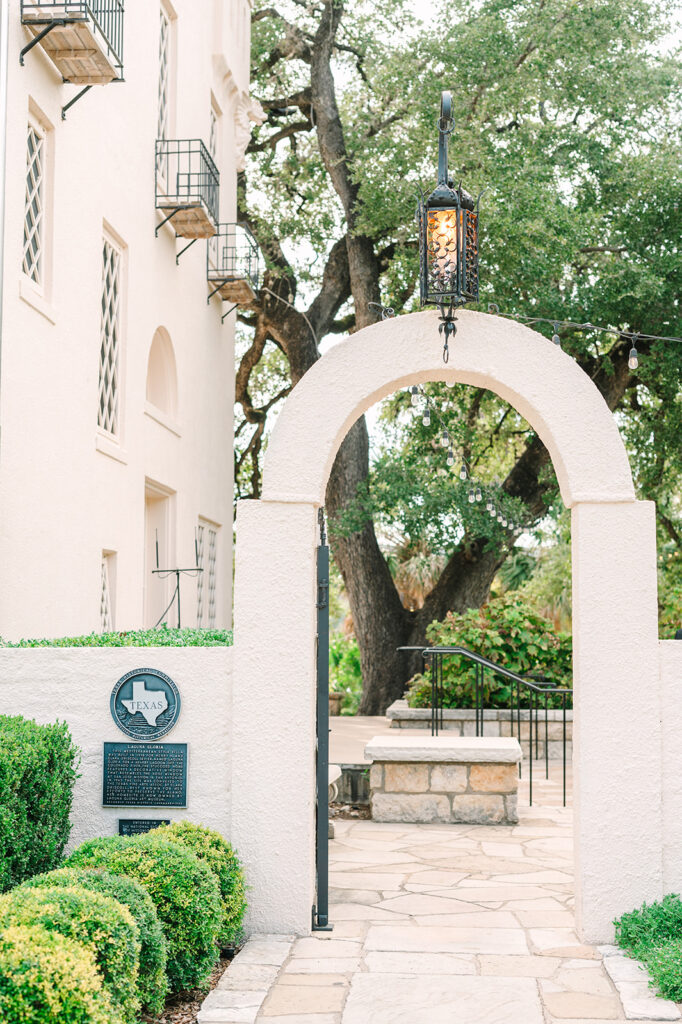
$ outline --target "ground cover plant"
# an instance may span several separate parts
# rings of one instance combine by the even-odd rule
[[[29,877],[57,866],[69,836],[73,789],[77,776],[79,755],[65,723],[41,725],[20,716],[0,716],[0,891],[5,891]]]
[[[168,988],[166,973],[166,940],[153,903],[148,893],[139,882],[132,878],[98,869],[61,868],[32,878],[24,883],[24,887],[39,888],[71,888],[76,886],[111,897],[127,908],[138,926],[140,943],[138,989],[142,1008],[152,1013],[160,1013],[163,1008]]]
[[[122,1018],[113,1003],[97,969],[93,953],[81,944],[56,932],[49,932],[38,926],[13,926],[0,931],[0,1019],[7,1024],[79,1024],[122,1024]]]
[[[682,1001],[682,901],[678,894],[668,894],[660,900],[624,914],[615,923],[617,944],[632,957],[643,962],[649,971],[653,984],[664,997],[677,1001]]]
[[[215,876],[219,884],[222,907],[222,919],[217,943],[223,948],[236,945],[241,935],[241,927],[246,908],[246,882],[241,864],[233,848],[218,832],[188,821],[179,821],[155,829],[155,836],[179,844],[189,850],[208,866]]]
[[[167,945],[167,973],[170,991],[177,992],[203,986],[207,982],[218,955],[217,941],[222,919],[222,907],[218,881],[209,867],[182,845],[149,834],[135,837],[108,837],[89,840],[76,849],[66,861],[68,867],[95,867],[134,878],[147,890],[163,927]]]
[[[82,887],[45,889],[20,887],[0,897],[0,919],[5,927],[20,926],[37,926],[74,940],[90,950],[114,1005],[119,1009],[122,1021],[133,1024],[137,1019],[140,1006],[137,988],[140,949],[139,930],[129,911],[116,900],[95,892],[89,892]]]
[[[180,647],[231,646],[233,642],[233,631],[192,628],[174,629],[163,626],[155,629],[125,631],[121,632],[97,633],[73,637],[24,639],[14,642],[5,641],[0,638],[0,647],[14,648],[31,647],[171,647]]]
[[[570,634],[555,631],[553,625],[512,593],[494,600],[478,609],[472,609],[462,614],[449,613],[442,622],[434,622],[427,628],[427,637],[430,644],[465,647],[533,682],[533,677],[549,680],[555,686],[570,687],[572,675],[572,640]],[[454,655],[443,659],[443,706],[447,708],[470,708],[475,706],[475,665],[459,655]],[[509,707],[512,694],[510,681],[487,670],[484,675],[483,698],[486,707]],[[407,697],[410,707],[431,707],[431,682],[429,673],[421,673],[412,680]],[[549,698],[548,706],[561,706],[561,702]]]

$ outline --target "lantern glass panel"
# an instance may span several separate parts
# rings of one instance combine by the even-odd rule
[[[428,209],[427,216],[427,247],[429,268],[430,290],[445,295],[458,291],[458,270],[460,262],[460,254],[463,237],[463,210],[455,208]]]

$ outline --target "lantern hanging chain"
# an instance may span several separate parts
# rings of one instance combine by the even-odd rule
[[[421,386],[413,385],[409,389],[411,396],[411,403],[416,413],[420,396],[424,403],[423,422],[425,426],[429,426],[432,414],[437,421],[441,430],[441,445],[447,449],[447,463],[452,468],[455,464],[454,449],[449,431],[434,402]],[[524,527],[507,518],[506,514],[497,507],[492,495],[492,489],[486,487],[487,496],[486,503],[486,510],[493,519],[497,519],[498,523],[505,529],[509,528],[512,534],[518,534]],[[471,466],[462,452],[462,462],[459,475],[461,481],[471,480],[468,495],[469,504],[481,503],[484,498],[484,491],[479,483],[474,481],[471,476]]]

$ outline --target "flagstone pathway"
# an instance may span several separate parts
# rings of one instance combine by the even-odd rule
[[[336,837],[331,846],[330,913],[334,931],[295,940],[291,946],[282,945],[284,961],[256,1018],[257,1024],[561,1024],[623,1022],[628,1018],[600,951],[578,941],[573,919],[571,809],[561,807],[559,782],[539,783],[536,806],[521,808],[521,823],[515,827],[380,824],[369,821],[335,821]],[[639,1019],[671,1019],[678,1015],[675,1005],[649,997],[645,986],[638,992],[645,999]],[[651,1011],[663,1007],[664,1017]]]

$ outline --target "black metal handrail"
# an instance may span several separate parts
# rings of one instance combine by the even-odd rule
[[[219,224],[216,234],[209,239],[207,245],[207,277],[208,281],[225,283],[235,280],[246,280],[255,292],[259,287],[259,249],[255,238],[246,224],[230,222]]]
[[[533,802],[533,747],[535,744],[535,760],[539,759],[539,732],[541,724],[540,717],[544,710],[544,746],[546,778],[549,779],[549,698],[560,701],[562,716],[562,759],[563,803],[566,807],[566,764],[567,760],[566,719],[567,701],[574,694],[571,688],[555,686],[550,680],[530,680],[466,648],[458,646],[433,646],[429,647],[407,646],[397,650],[419,652],[429,667],[431,679],[431,732],[435,737],[443,727],[443,657],[457,655],[475,664],[475,719],[476,737],[484,734],[484,673],[486,669],[511,681],[509,710],[512,736],[516,724],[516,736],[523,748],[521,722],[529,720],[529,803]],[[522,709],[522,687],[527,698],[527,709]],[[521,776],[522,768],[521,763],[518,770]]]
[[[202,139],[176,140],[156,139],[156,209],[166,209],[175,204],[180,208],[202,203],[216,226],[219,218],[219,172]]]
[[[123,44],[124,0],[21,0],[21,12],[22,20],[29,24],[41,24],[48,25],[52,22],[92,21],[107,51],[107,55],[118,70],[118,77],[122,77],[123,63]]]

